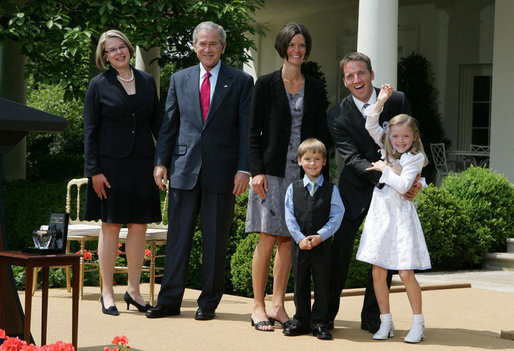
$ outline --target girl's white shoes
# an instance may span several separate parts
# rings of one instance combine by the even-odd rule
[[[408,343],[417,343],[421,342],[424,338],[424,314],[413,314],[413,321],[412,326],[404,341]],[[379,330],[374,334],[373,339],[378,340],[386,340],[389,338],[394,336],[394,325],[392,321],[392,316],[390,312],[386,314],[381,314],[380,317],[381,324]]]
[[[386,340],[390,337],[394,337],[394,325],[392,321],[392,317],[391,313],[386,313],[388,314],[380,314],[380,318],[381,322],[379,330],[373,335],[373,339],[378,340]]]
[[[424,338],[424,318],[423,314],[413,314],[413,323],[411,328],[408,334],[405,338],[404,341],[408,343],[417,343],[421,342]]]

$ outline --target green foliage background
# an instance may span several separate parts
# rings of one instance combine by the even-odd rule
[[[250,39],[251,35],[263,33],[262,29],[257,27],[252,16],[255,11],[264,6],[265,0],[211,0],[207,1],[187,0],[158,0],[152,1],[130,0],[64,0],[57,2],[52,0],[20,1],[8,0],[0,0],[0,44],[8,40],[14,40],[20,45],[23,54],[28,57],[27,68],[28,75],[33,75],[36,81],[54,85],[59,84],[65,88],[65,96],[67,100],[74,98],[82,99],[90,78],[99,72],[94,65],[94,53],[98,39],[101,33],[109,29],[119,29],[129,37],[133,45],[144,48],[161,47],[160,67],[172,63],[178,70],[198,62],[191,45],[193,28],[201,21],[211,20],[223,26],[227,33],[227,48],[223,57],[227,63],[240,67],[249,60],[248,48],[256,48]]]

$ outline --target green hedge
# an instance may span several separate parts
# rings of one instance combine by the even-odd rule
[[[418,206],[418,213],[425,237],[430,256],[433,269],[438,270],[447,269],[474,268],[480,265],[482,258],[486,251],[487,244],[491,238],[483,233],[478,233],[473,230],[473,225],[465,207],[447,190],[431,185],[427,188],[423,189]]]
[[[48,224],[51,212],[65,212],[66,181],[51,183],[46,183],[42,181],[33,181],[17,180],[15,181],[4,181],[4,192],[5,229],[7,236],[8,248],[12,250],[18,250],[24,247],[33,246],[32,236],[32,232],[44,224]]]
[[[457,175],[452,175],[444,178],[440,188],[448,191],[455,196],[456,199],[462,203],[465,212],[469,213],[471,222],[475,225],[473,229],[483,237],[491,237],[491,240],[487,244],[486,250],[489,252],[506,251],[506,239],[513,236],[514,232],[514,185],[509,182],[506,177],[488,169],[479,167],[470,167],[464,172]]]
[[[418,207],[418,212],[425,235],[434,270],[476,268],[481,266],[485,253],[505,249],[506,238],[513,235],[514,219],[514,186],[508,182],[506,178],[487,169],[471,168],[465,172],[445,178],[439,189],[432,185],[422,190]],[[32,245],[31,232],[42,224],[47,223],[51,212],[63,212],[65,207],[66,181],[51,183],[39,181],[4,181],[5,220],[9,249],[17,249]],[[227,253],[226,280],[226,292],[252,296],[251,267],[253,252],[258,240],[258,234],[244,234],[248,191],[242,196],[237,198]],[[201,274],[202,240],[199,222],[194,235],[187,282],[188,288],[201,288]],[[361,287],[366,285],[369,266],[352,258],[346,288]],[[97,271],[85,275],[86,284],[98,285]],[[54,285],[64,284],[60,273],[55,273]],[[359,244],[360,234],[358,234],[354,247],[354,257]],[[288,286],[288,292],[293,292],[293,281],[291,277]],[[266,291],[271,294],[272,279],[269,279]],[[87,242],[88,249],[96,248],[96,242]],[[114,279],[122,285],[126,275]],[[164,262],[161,258],[156,264],[162,266]],[[78,250],[78,246],[73,246],[71,251]],[[165,248],[158,248],[160,254]],[[147,280],[147,275],[143,275],[143,280]]]

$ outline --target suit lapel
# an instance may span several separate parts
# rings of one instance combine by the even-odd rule
[[[348,115],[350,120],[349,122],[354,125],[361,126],[362,124],[362,129],[364,129],[365,121],[365,120],[362,114],[357,107],[351,95],[349,95],[347,100],[343,101],[343,108],[344,108],[348,111]]]
[[[113,91],[115,91],[117,95],[118,95],[127,106],[132,106],[132,104],[125,90],[121,84],[116,77],[117,73],[117,72],[114,68],[110,67],[108,73],[109,79],[109,83]],[[136,86],[136,90],[137,89],[137,85]],[[136,79],[136,85],[137,81]],[[137,94],[137,90],[136,91]]]
[[[207,126],[214,117],[218,109],[224,100],[231,88],[232,81],[233,77],[230,71],[226,67],[222,61],[218,76],[217,81],[211,103],[209,109],[204,128]]]
[[[203,120],[201,106],[200,93],[199,88],[200,72],[200,68],[199,64],[190,70],[185,83],[185,87],[184,91],[191,92],[192,107],[194,110],[194,116],[196,116],[194,121],[203,127]]]

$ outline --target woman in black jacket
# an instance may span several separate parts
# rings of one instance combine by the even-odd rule
[[[96,63],[99,68],[108,69],[91,80],[84,102],[84,139],[85,175],[89,180],[87,190],[84,219],[89,220],[102,220],[102,225],[98,246],[99,263],[103,282],[102,301],[102,312],[111,315],[119,315],[114,301],[113,282],[113,273],[118,250],[118,236],[122,225],[126,224],[128,229],[126,248],[128,271],[128,288],[124,298],[128,308],[131,303],[141,312],[145,312],[150,306],[144,301],[140,293],[139,286],[145,249],[145,238],[147,223],[157,222],[161,221],[159,193],[153,179],[153,162],[155,150],[154,140],[157,136],[160,125],[160,110],[155,83],[151,75],[131,67],[129,61],[134,53],[134,49],[127,37],[118,30],[110,30],[101,34],[96,51]]]
[[[260,232],[260,238],[254,253],[252,265],[252,276],[254,295],[254,305],[251,323],[259,331],[273,331],[273,325],[277,320],[284,328],[291,323],[284,307],[284,300],[291,264],[291,238],[284,219],[284,200],[287,186],[293,181],[301,178],[301,169],[298,165],[297,156],[297,149],[302,140],[313,137],[325,142],[328,135],[326,123],[326,110],[323,86],[321,82],[303,74],[301,70],[301,63],[309,56],[311,49],[311,38],[305,26],[295,23],[287,23],[276,36],[275,48],[283,60],[282,69],[260,77],[255,85],[251,108],[249,131],[249,152],[252,189],[249,196],[246,223],[246,232]],[[264,299],[265,289],[270,267],[270,260],[276,242],[277,250],[273,272],[273,298],[271,308],[267,315]]]

